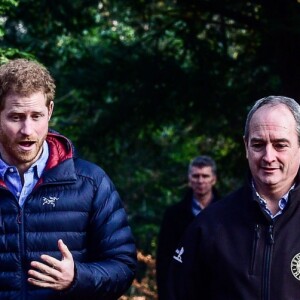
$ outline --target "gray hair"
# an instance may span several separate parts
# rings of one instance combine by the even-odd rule
[[[257,100],[249,112],[246,120],[244,132],[244,137],[246,141],[248,141],[249,135],[249,130],[250,122],[255,112],[260,108],[266,105],[273,106],[275,106],[279,104],[284,104],[290,111],[294,117],[294,118],[296,122],[296,131],[298,135],[298,142],[300,146],[300,106],[294,99],[282,96],[268,96]]]
[[[190,163],[188,169],[188,174],[190,174],[192,167],[196,167],[200,168],[205,167],[211,167],[212,171],[215,176],[217,175],[217,167],[215,162],[211,157],[204,155],[194,158]]]

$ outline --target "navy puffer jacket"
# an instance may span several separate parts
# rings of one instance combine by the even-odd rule
[[[131,230],[127,222],[127,217],[118,194],[110,180],[101,168],[87,161],[74,157],[71,143],[61,135],[49,133],[47,137],[50,154],[43,176],[25,202],[21,209],[17,200],[7,188],[1,178],[0,185],[0,299],[26,299],[30,300],[57,299],[116,299],[127,290],[133,279],[136,266],[136,251]],[[32,260],[41,261],[40,256],[46,254],[62,259],[57,245],[58,239],[62,239],[72,253],[75,263],[75,276],[73,284],[69,290],[62,292],[38,288],[27,283],[28,271]]]

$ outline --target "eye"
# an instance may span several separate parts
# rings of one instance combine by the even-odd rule
[[[34,114],[33,116],[32,114],[32,119],[36,121],[37,121],[44,115],[38,114]]]
[[[263,148],[264,144],[262,143],[254,142],[256,143],[252,143],[251,146],[254,150],[261,150]]]
[[[274,144],[274,147],[275,149],[281,151],[279,150],[284,150],[288,145],[284,143],[276,143],[278,144]]]
[[[13,114],[15,115],[10,115],[9,118],[11,121],[16,122],[20,121],[21,118],[20,117],[18,114]]]

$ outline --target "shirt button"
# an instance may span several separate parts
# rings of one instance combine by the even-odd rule
[[[13,173],[14,172],[14,168],[9,168],[9,172]]]
[[[20,192],[17,192],[17,197],[21,196],[20,195]]]

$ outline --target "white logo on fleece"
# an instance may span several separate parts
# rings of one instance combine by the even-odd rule
[[[182,263],[182,257],[181,257],[184,252],[184,248],[182,246],[180,249],[176,249],[176,251],[175,251],[177,255],[174,255],[173,258],[179,262]]]
[[[49,196],[49,198],[43,197],[43,205],[53,205],[51,206],[55,207],[56,203],[54,203],[60,199],[56,197]]]

